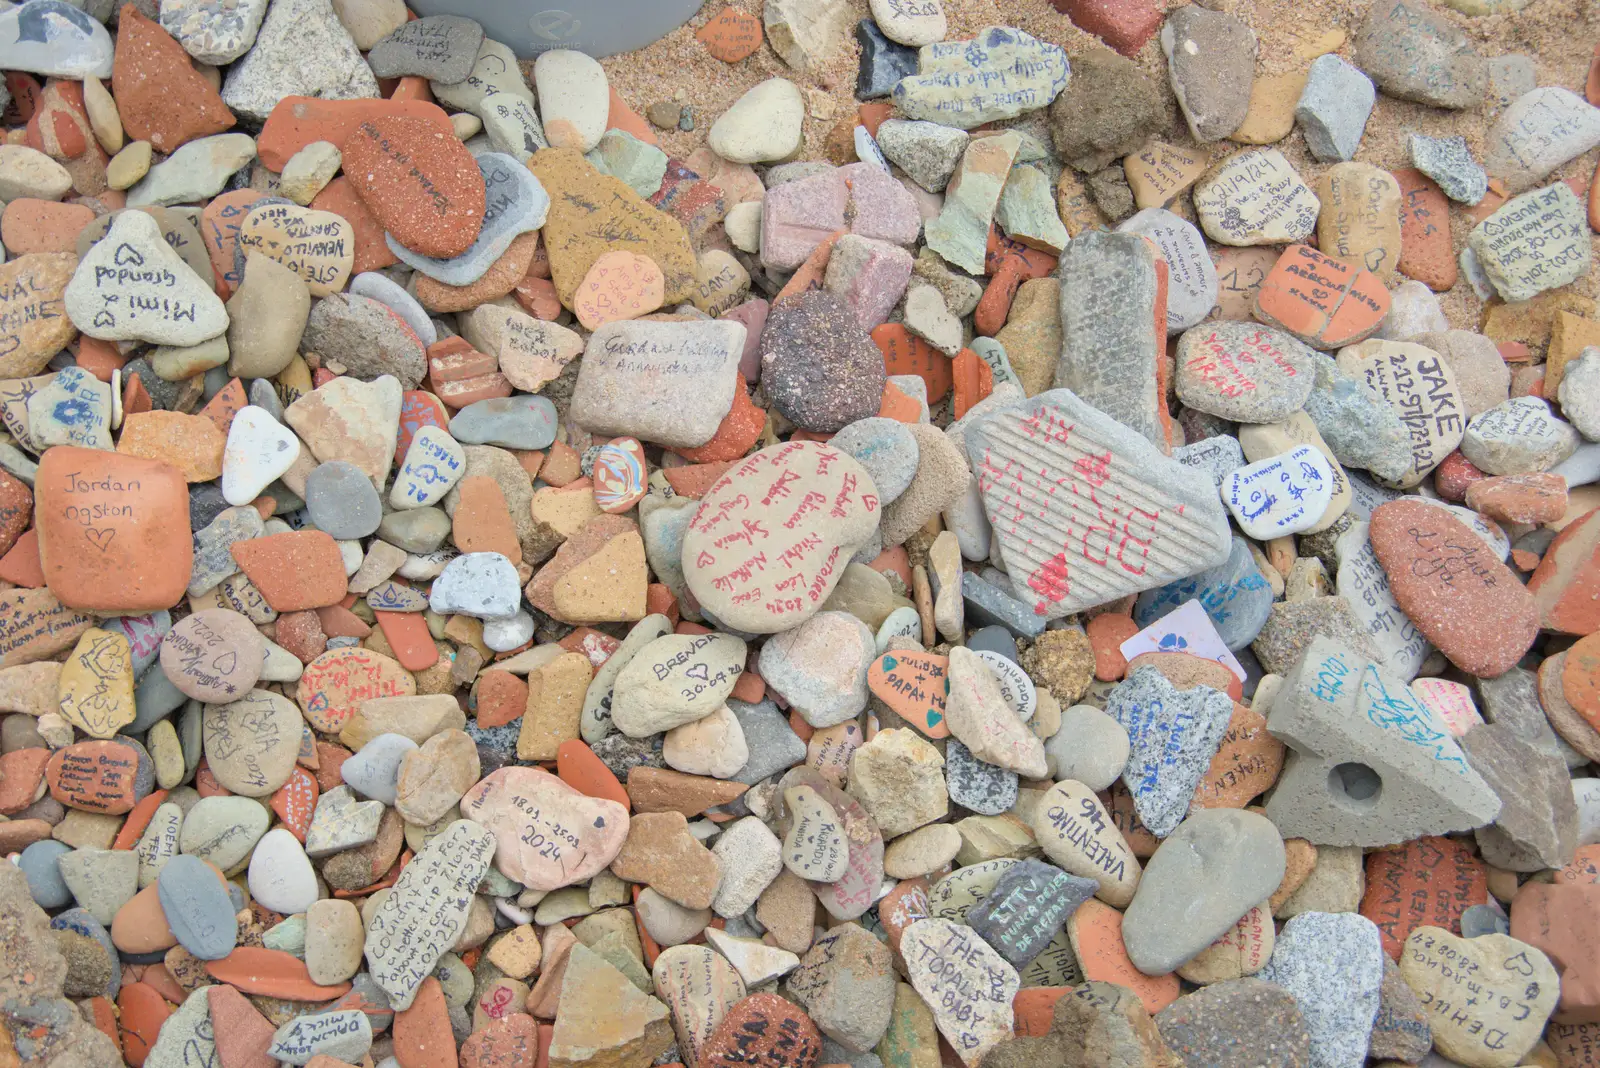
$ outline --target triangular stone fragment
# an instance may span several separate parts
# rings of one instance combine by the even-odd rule
[[[673,1044],[673,1033],[667,1008],[662,1002],[639,991],[625,975],[584,945],[574,944],[567,958],[560,998],[560,1006],[549,1051],[550,1068],[572,1068],[581,1064],[593,1068],[628,1068],[650,1064]]]
[[[1015,593],[1040,617],[1057,618],[1217,566],[1228,557],[1231,540],[1226,516],[1211,478],[1165,456],[1145,437],[1083,401],[1069,389],[1056,389],[993,411],[966,429],[965,445]]]
[[[1313,640],[1274,697],[1268,721],[1269,732],[1291,746],[1285,768],[1267,805],[1267,814],[1285,837],[1300,837],[1325,845],[1375,847],[1480,827],[1496,819],[1501,800],[1471,766],[1441,717],[1415,696],[1401,679],[1337,642],[1319,636]]]

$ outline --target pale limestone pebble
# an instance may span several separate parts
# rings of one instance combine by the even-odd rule
[[[28,399],[27,406],[30,436],[36,446],[42,449],[58,445],[69,445],[87,448],[111,450],[110,426],[113,420],[113,405],[119,400],[109,386],[80,368],[69,367],[56,374],[52,380]]]
[[[318,882],[316,873],[300,843],[290,831],[280,827],[267,832],[256,844],[251,857],[248,879],[249,888],[254,899],[266,907],[285,915],[305,912],[318,898]]]
[[[138,885],[140,889],[155,883],[163,867],[179,851],[184,814],[178,805],[168,802],[159,806],[132,851],[138,857]]]
[[[491,831],[467,820],[458,820],[432,841],[412,860],[366,924],[369,936],[365,948],[369,972],[397,1010],[409,1009],[421,981],[465,932],[473,891],[488,871],[496,840]]]
[[[652,888],[646,887],[640,894],[634,906],[645,929],[660,946],[668,947],[685,943],[693,939],[706,929],[715,916],[711,909],[688,909],[667,898]]]
[[[616,727],[631,738],[643,738],[704,717],[724,703],[744,667],[746,643],[730,634],[667,635],[650,642],[617,674],[611,713]]]
[[[227,796],[197,799],[184,816],[179,837],[180,852],[197,856],[225,872],[234,871],[250,857],[254,848],[268,829],[269,811],[254,799]]]
[[[876,1047],[890,1025],[895,997],[896,978],[890,949],[859,924],[840,924],[816,939],[787,980],[789,992],[816,1024],[825,1037],[842,1046],[845,1053],[863,1053]]]
[[[320,795],[305,841],[306,856],[317,859],[372,843],[377,837],[385,806],[380,801],[358,801],[350,786],[341,785]]]
[[[830,727],[853,718],[867,706],[867,672],[876,654],[875,637],[863,622],[848,613],[824,610],[793,629],[779,633],[766,641],[760,653],[759,671],[770,687],[783,698],[814,728]]]
[[[800,785],[784,790],[784,803],[789,813],[790,826],[783,839],[782,862],[788,869],[801,877],[813,882],[835,882],[844,875],[848,864],[848,848],[844,838],[843,826],[834,808],[811,787]]]
[[[9,201],[22,198],[57,200],[72,189],[72,178],[63,166],[39,150],[19,144],[0,145],[0,200]]]
[[[1565,183],[1558,182],[1513,198],[1476,226],[1468,236],[1465,252],[1470,252],[1488,283],[1507,302],[1530,300],[1542,292],[1559,287],[1587,274],[1593,258],[1583,205]]]
[[[1545,472],[1565,460],[1575,452],[1581,439],[1576,430],[1553,413],[1547,401],[1536,397],[1523,396],[1513,398],[1478,415],[1469,422],[1460,444],[1462,455],[1490,476]]]
[[[1521,1063],[1537,1042],[1562,993],[1562,978],[1544,951],[1505,934],[1495,933],[1464,939],[1442,928],[1424,925],[1410,932],[1398,959],[1400,975],[1422,1000],[1435,1047],[1440,1053],[1474,1068],[1510,1068]],[[1495,1036],[1499,1041],[1492,1045],[1483,1036]]]
[[[1049,859],[1068,873],[1095,880],[1100,887],[1095,896],[1111,905],[1124,908],[1132,900],[1142,875],[1142,869],[1132,850],[1092,790],[1079,781],[1064,780],[1053,785],[1036,804],[1031,823],[1038,844]]]
[[[482,120],[483,130],[493,148],[524,162],[536,151],[548,145],[534,102],[534,94],[522,75],[517,55],[507,46],[486,36],[481,43],[472,70],[464,81],[451,85],[430,81],[429,85],[434,97],[441,105],[470,112]]]
[[[714,911],[725,918],[740,916],[753,906],[760,895],[783,869],[782,844],[761,819],[754,816],[748,816],[735,822],[723,831],[712,848],[712,853],[721,866],[721,877],[712,906]]]
[[[797,70],[823,69],[830,62],[841,45],[854,15],[849,4],[842,0],[774,0],[769,4],[763,4],[764,29],[769,44],[783,61]]]
[[[1360,70],[1337,55],[1331,53],[1318,57],[1311,65],[1308,78],[1295,109],[1295,118],[1303,132],[1312,155],[1321,162],[1350,160],[1357,151],[1375,101],[1376,93],[1372,81]]]
[[[753,255],[759,253],[762,213],[761,201],[746,201],[731,207],[723,221],[724,230],[733,246],[740,251]]]
[[[900,948],[911,983],[932,1010],[938,1028],[967,1065],[976,1066],[986,1052],[1011,1036],[1014,1022],[1012,1002],[1022,983],[1015,969],[972,928],[931,917],[913,923],[902,932]]]
[[[1419,335],[1441,333],[1452,329],[1437,296],[1422,283],[1414,280],[1407,280],[1391,291],[1391,308],[1379,329],[1373,334],[1373,338],[1392,341],[1416,341]]]
[[[1243,246],[1294,243],[1303,240],[1313,232],[1322,205],[1281,152],[1274,148],[1251,148],[1238,153],[1220,162],[1197,183],[1193,194],[1196,213],[1207,236],[1223,245]]]
[[[1060,712],[1060,728],[1044,743],[1050,777],[1057,780],[1076,780],[1094,791],[1107,789],[1120,777],[1128,759],[1130,745],[1127,731],[1113,718],[1093,705],[1077,704]]]
[[[898,44],[914,47],[936,43],[943,40],[947,31],[947,20],[941,0],[871,0],[870,8],[873,18],[884,35]]]
[[[1065,248],[1070,239],[1068,232],[1059,215],[1053,182],[1042,166],[1020,165],[1012,168],[1006,180],[994,217],[1007,235],[1030,246],[1058,252]]]
[[[247,405],[238,411],[230,424],[223,455],[222,490],[224,499],[232,506],[243,506],[256,499],[266,487],[287,472],[300,457],[301,440],[265,410],[255,405]]]
[[[138,340],[171,345],[194,345],[225,332],[229,314],[209,285],[194,274],[179,254],[168,245],[154,219],[144,212],[124,211],[115,218],[107,235],[82,258],[62,297],[65,310],[80,331],[104,340]]]
[[[1556,86],[1544,86],[1535,89],[1510,104],[1491,127],[1486,137],[1485,168],[1489,175],[1503,180],[1510,192],[1521,193],[1537,185],[1558,168],[1600,144],[1600,111],[1569,89]]]
[[[384,485],[392,468],[402,400],[402,385],[393,375],[383,375],[368,383],[344,374],[298,398],[284,410],[284,421],[297,433],[318,461],[345,460],[362,469],[378,488]]]
[[[734,936],[719,928],[706,928],[706,942],[733,965],[748,989],[778,979],[798,966],[800,958],[796,954],[778,947],[769,945],[755,938]]]
[[[669,729],[663,738],[662,757],[668,766],[683,773],[727,780],[737,774],[749,761],[750,754],[740,722],[725,703],[701,719]]]
[[[338,147],[327,141],[315,141],[301,148],[286,162],[280,175],[278,192],[300,206],[308,206],[316,196],[339,172],[342,156]]]
[[[255,158],[255,142],[249,135],[240,133],[223,133],[186,142],[163,161],[153,166],[139,182],[127,191],[127,206],[172,205],[208,200],[221,192],[228,179]]]
[[[885,838],[894,838],[941,819],[949,811],[949,799],[943,772],[945,760],[937,749],[910,728],[882,730],[870,741],[856,748],[850,757],[848,791],[865,809]]]
[[[1031,779],[1045,778],[1048,770],[1043,743],[1029,730],[1018,715],[1008,706],[993,668],[964,646],[951,649],[946,700],[946,722],[952,734],[980,760]]]
[[[657,995],[670,1009],[679,1048],[687,1061],[695,1061],[725,1015],[747,992],[738,972],[727,959],[705,946],[680,945],[662,951],[656,960],[650,974]]]
[[[109,188],[120,191],[129,190],[149,173],[153,158],[153,147],[149,141],[140,140],[131,142],[118,151],[107,164],[107,180]]]
[[[380,94],[377,82],[356,44],[338,18],[330,0],[277,0],[269,9],[257,33],[254,46],[230,68],[222,88],[223,100],[238,116],[261,123],[284,96],[299,95],[334,99],[377,98]]]
[[[712,124],[707,143],[721,158],[737,163],[766,163],[788,159],[799,150],[805,113],[805,105],[797,86],[785,78],[771,78],[752,87]],[[546,115],[547,132],[550,118]]]
[[[206,1065],[218,1063],[209,1000],[211,984],[207,983],[188,994],[182,1005],[162,1022],[155,1042],[149,1046],[143,1063],[151,1068],[187,1068],[191,1065]]]
[[[897,879],[909,879],[936,873],[953,862],[962,845],[961,835],[952,824],[939,823],[926,826],[899,837],[889,843],[885,851],[884,866],[886,876]]]
[[[568,416],[593,432],[634,436],[671,447],[696,447],[710,440],[730,409],[737,384],[736,368],[745,346],[745,327],[737,322],[721,320],[704,322],[615,322],[602,326],[588,338]],[[638,355],[649,351],[653,362],[641,365]],[[679,358],[669,362],[663,358],[670,353]]]

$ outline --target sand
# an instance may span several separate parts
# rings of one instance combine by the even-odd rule
[[[853,34],[847,34],[830,64],[821,71],[795,71],[767,47],[732,66],[710,57],[692,33],[728,5],[724,0],[709,0],[689,23],[648,48],[603,61],[612,85],[641,115],[651,103],[669,99],[694,108],[694,131],[658,131],[663,149],[681,159],[701,145],[712,122],[748,88],[772,76],[788,77],[806,92],[809,110],[801,159],[823,158],[822,145],[829,131],[860,104],[853,96],[859,53]],[[1434,9],[1466,32],[1484,57],[1520,52],[1534,60],[1538,84],[1563,86],[1581,94],[1591,58],[1600,39],[1600,0],[1535,0],[1519,13],[1470,18],[1436,4]],[[1331,42],[1342,38],[1338,53],[1352,59],[1350,40],[1369,5],[1333,0],[1208,0],[1205,6],[1228,11],[1251,25],[1259,39],[1258,74],[1302,69]],[[1380,95],[1355,159],[1391,169],[1411,166],[1405,144],[1408,133],[1465,137],[1481,161],[1483,137],[1498,110],[1446,111]],[[1012,25],[1065,48],[1070,56],[1106,46],[1041,0],[945,0],[950,40],[968,38],[990,24]],[[1167,97],[1167,123],[1150,135],[1177,145],[1194,145],[1172,97],[1158,40],[1154,38],[1133,58],[1156,78]],[[1482,305],[1463,279],[1440,299],[1453,327],[1477,329]],[[1328,166],[1313,160],[1298,129],[1278,145],[1313,189]],[[1551,178],[1579,177],[1587,186],[1600,156],[1599,149],[1567,164]],[[1452,211],[1453,245],[1458,253],[1474,223],[1463,211]],[[1600,257],[1593,272],[1573,288],[1586,296],[1600,295]],[[1225,141],[1208,146],[1214,160],[1244,146]],[[760,0],[734,0],[731,6],[760,16]],[[866,0],[852,0],[857,19],[868,15]],[[1192,218],[1186,197],[1175,209]]]

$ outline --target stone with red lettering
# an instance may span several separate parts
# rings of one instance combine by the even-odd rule
[[[815,1024],[791,1002],[771,992],[750,994],[730,1007],[700,1048],[697,1062],[704,1068],[736,1068],[741,1065],[762,1068],[813,1068],[821,1052],[822,1037]]]
[[[725,626],[752,633],[773,633],[799,625],[818,611],[843,574],[852,554],[870,538],[878,525],[879,499],[871,477],[857,461],[831,446],[814,442],[792,442],[759,451],[730,470],[706,493],[684,537],[682,562],[688,587],[703,609]]]
[[[1021,985],[1016,970],[970,927],[934,917],[913,923],[901,936],[901,949],[910,982],[930,1008],[939,1031],[968,1067],[977,1065],[986,1052],[1012,1035],[1014,1021],[1012,1001]]]
[[[1395,500],[1373,511],[1369,537],[1398,605],[1432,643],[1463,671],[1482,677],[1496,677],[1514,666],[1538,635],[1538,611],[1533,599],[1515,575],[1470,528],[1443,509],[1408,500]]]
[[[1198,326],[1183,333],[1177,347],[1175,384],[1178,396],[1185,406],[1232,421],[1256,424],[1274,423],[1287,418],[1303,406],[1314,384],[1313,352],[1299,340],[1273,327],[1245,322],[1219,321]]]
[[[986,509],[1015,590],[1037,617],[1057,618],[1214,567],[1226,560],[1231,547],[1229,528],[1214,483],[1204,472],[1172,461],[1143,437],[1063,388],[991,410],[966,429],[965,444]]]
[[[615,801],[584,795],[547,771],[526,767],[505,767],[492,772],[466,793],[460,803],[461,813],[492,831],[499,844],[495,852],[495,866],[508,877],[535,889],[549,891],[588,879],[611,864],[628,836],[629,820],[627,810]]]
[[[154,765],[141,748],[126,740],[78,742],[56,751],[45,766],[45,779],[52,797],[69,808],[106,815],[120,815],[129,811],[152,790],[154,783]]]

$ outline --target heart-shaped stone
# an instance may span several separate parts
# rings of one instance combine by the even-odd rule
[[[235,415],[230,426],[223,457],[222,489],[224,497],[231,505],[240,506],[251,502],[273,481],[289,470],[299,457],[300,445],[298,437],[263,408],[248,404]]]
[[[585,795],[546,771],[529,767],[504,767],[491,773],[465,794],[459,803],[463,817],[480,823],[496,834],[495,866],[505,875],[531,889],[550,891],[587,880],[611,864],[628,835],[629,817],[625,807],[614,801]]]
[[[950,732],[944,722],[945,702],[948,691],[948,657],[939,654],[898,650],[881,655],[868,669],[868,689],[897,714],[930,739],[946,738]]]

